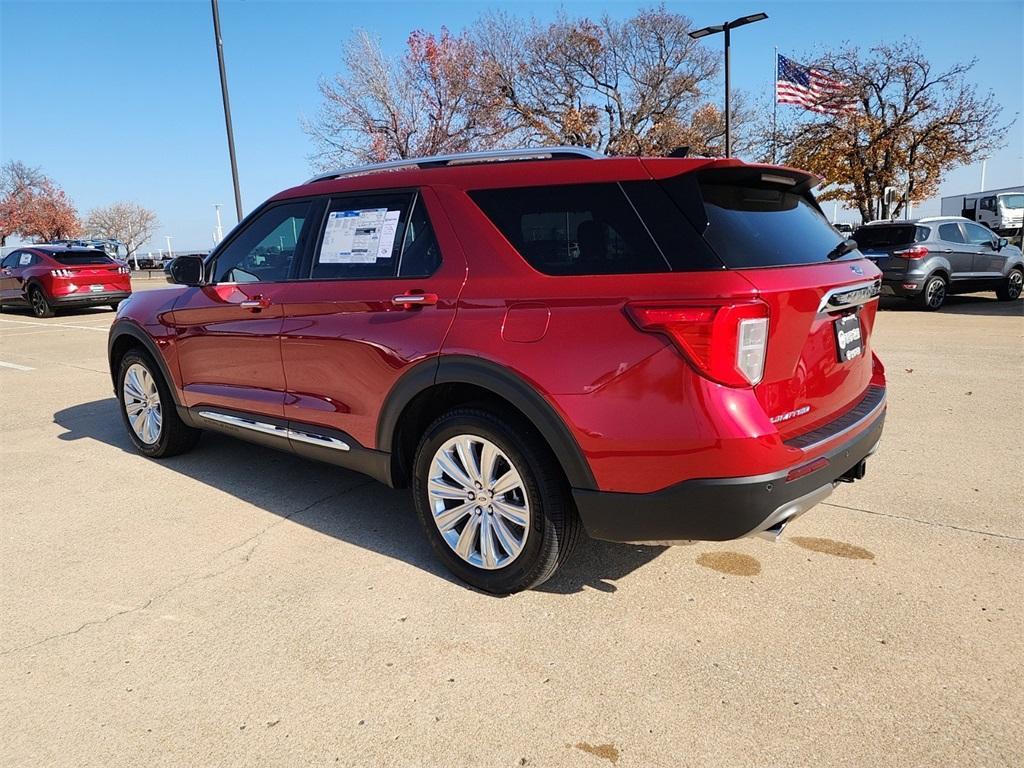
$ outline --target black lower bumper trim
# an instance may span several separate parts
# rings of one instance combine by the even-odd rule
[[[115,301],[121,301],[128,298],[131,294],[130,292],[108,292],[106,293],[95,293],[76,295],[69,295],[54,297],[48,300],[52,306],[68,307],[69,306],[87,306],[104,305],[109,304]]]
[[[622,542],[689,540],[706,540],[719,541],[738,538],[754,531],[780,508],[823,487],[842,480],[848,481],[863,473],[863,462],[878,443],[883,429],[885,414],[883,409],[870,425],[855,437],[824,455],[829,461],[827,465],[790,482],[786,481],[788,470],[766,475],[730,478],[693,479],[647,495],[573,489],[573,495],[585,528],[593,538]]]

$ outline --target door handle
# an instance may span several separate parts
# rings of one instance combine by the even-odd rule
[[[239,303],[239,307],[258,311],[267,308],[272,304],[269,297],[261,296],[256,296],[251,299],[244,300]]]
[[[392,297],[392,304],[407,309],[411,309],[418,306],[432,305],[436,305],[439,301],[437,294],[429,293],[407,293]]]

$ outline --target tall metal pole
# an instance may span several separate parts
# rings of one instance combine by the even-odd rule
[[[243,216],[235,150],[226,74],[219,18],[218,0],[211,0],[215,39],[217,51],[226,129],[236,208],[237,219],[240,223]]]
[[[730,75],[730,28],[727,23],[724,27],[725,78],[725,157],[731,157],[731,119],[730,84],[731,80]]]

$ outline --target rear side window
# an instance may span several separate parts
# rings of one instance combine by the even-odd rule
[[[528,263],[540,272],[550,275],[591,275],[666,272],[671,270],[669,264],[621,187],[614,183],[601,183],[472,191],[470,196]]]
[[[954,223],[947,223],[939,226],[939,238],[945,242],[961,243],[965,242],[962,232],[958,224]]]
[[[926,239],[928,234],[926,228],[907,224],[898,225],[874,225],[860,228],[852,235],[861,249],[878,249],[906,245]]]
[[[843,240],[808,197],[784,188],[746,183],[731,183],[704,180],[699,184],[707,225],[703,233],[705,239],[727,267],[735,269],[809,264],[825,262],[829,253]]]
[[[59,263],[65,265],[108,265],[114,263],[110,258],[100,251],[95,251],[91,253],[81,252],[50,252],[50,257]]]

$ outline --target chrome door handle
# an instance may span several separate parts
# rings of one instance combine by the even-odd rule
[[[397,295],[392,298],[392,304],[408,309],[418,306],[432,305],[436,305],[439,299],[437,294],[429,293],[407,293],[405,294]]]
[[[263,296],[259,296],[254,298],[241,301],[238,305],[242,308],[257,310],[269,307],[271,303],[269,299]]]

